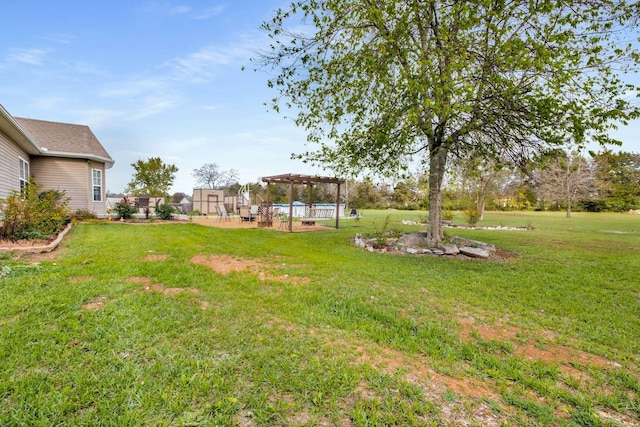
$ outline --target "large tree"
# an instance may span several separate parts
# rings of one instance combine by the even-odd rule
[[[544,163],[538,171],[537,176],[538,191],[543,201],[564,204],[567,218],[571,218],[572,208],[576,201],[593,195],[596,189],[595,174],[595,167],[594,162],[586,159],[577,153],[566,154],[562,154],[548,160]]]
[[[145,161],[139,160],[131,164],[135,171],[131,181],[128,185],[125,191],[134,195],[168,196],[169,189],[173,184],[178,169],[175,165],[169,164],[164,164],[159,157],[152,157]]]
[[[225,170],[221,170],[216,163],[207,163],[201,167],[193,170],[193,176],[197,179],[197,184],[209,189],[217,189],[228,188],[233,184],[237,182],[239,178],[239,174],[237,170],[233,169]]]
[[[517,164],[550,146],[564,146],[568,140],[578,145],[590,140],[602,143],[617,143],[608,136],[611,120],[625,121],[638,116],[638,107],[627,98],[639,89],[620,80],[621,71],[637,67],[638,57],[627,37],[632,39],[637,31],[624,32],[637,23],[639,5],[615,0],[549,0],[515,1],[493,0],[457,1],[417,0],[294,0],[288,8],[276,10],[274,17],[261,26],[273,40],[270,51],[262,53],[258,59],[261,67],[270,67],[276,72],[268,84],[280,91],[272,105],[275,110],[297,110],[296,123],[308,131],[308,140],[319,145],[319,149],[299,154],[300,158],[334,168],[338,172],[368,170],[390,176],[418,159],[428,162],[430,190],[429,235],[436,243],[442,239],[441,216],[441,188],[448,160],[471,149],[485,157],[506,158]]]

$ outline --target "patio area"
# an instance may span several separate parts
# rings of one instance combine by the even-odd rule
[[[201,225],[213,227],[233,229],[254,228],[258,228],[258,221],[241,221],[238,215],[234,215],[228,220],[221,220],[217,217],[213,216],[194,216],[192,219],[193,222]],[[304,225],[299,221],[293,221],[292,226],[292,232],[330,231],[331,230],[336,230],[335,227],[327,226],[316,223],[313,225]],[[272,227],[259,227],[285,232],[289,232],[288,226],[288,222],[281,225],[281,221],[274,219]]]

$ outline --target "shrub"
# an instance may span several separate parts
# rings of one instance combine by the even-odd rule
[[[155,214],[156,216],[162,220],[170,220],[172,219],[172,215],[175,211],[173,207],[169,204],[165,203],[156,207]]]
[[[6,199],[0,201],[4,215],[3,226],[0,230],[0,237],[12,240],[30,239],[32,238],[47,239],[63,230],[69,220],[68,199],[63,192],[52,190],[40,192],[41,187],[31,179],[22,192],[15,191]]]
[[[477,207],[473,206],[471,206],[464,210],[463,214],[468,224],[472,226],[477,224],[479,220],[480,216]]]
[[[86,210],[82,210],[81,209],[77,210],[71,214],[71,220],[76,221],[82,221],[92,219],[97,219],[97,216],[93,213]]]
[[[136,212],[136,208],[126,203],[119,202],[114,205],[114,210],[117,219],[131,219]]]

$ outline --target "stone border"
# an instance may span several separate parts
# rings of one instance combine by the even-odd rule
[[[53,251],[59,245],[62,240],[68,233],[72,226],[71,221],[64,230],[58,234],[57,238],[48,244],[46,245],[35,246],[15,247],[0,247],[0,253],[47,253]]]

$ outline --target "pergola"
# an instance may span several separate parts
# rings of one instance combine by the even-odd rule
[[[313,205],[313,186],[319,183],[337,184],[336,201],[336,217],[335,228],[339,229],[339,213],[340,191],[340,186],[345,183],[345,180],[332,177],[316,176],[296,174],[286,174],[263,177],[262,181],[267,183],[267,203],[271,206],[270,195],[270,184],[289,184],[289,204],[288,227],[288,231],[292,232],[293,216],[293,195],[294,185],[300,184],[309,186],[309,205]]]

